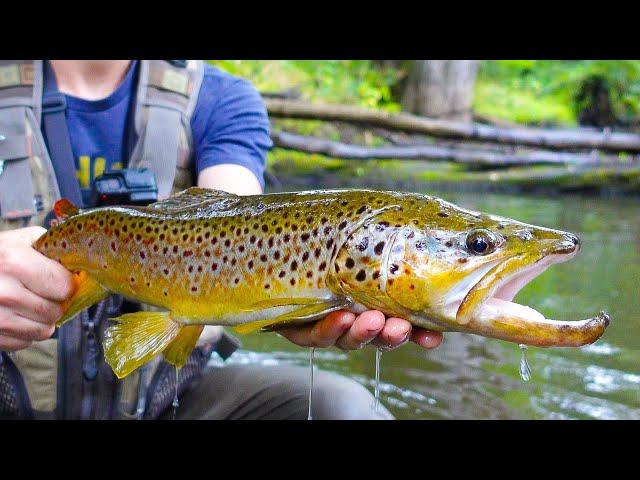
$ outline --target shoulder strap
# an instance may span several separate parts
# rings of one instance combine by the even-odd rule
[[[186,132],[189,151],[193,152],[193,141],[191,135],[190,122],[197,100],[204,73],[203,61],[189,61],[184,68],[177,63],[158,60],[140,61],[138,85],[134,117],[135,133],[138,140],[131,155],[130,166],[134,168],[147,168],[154,172],[161,200],[169,195],[174,182],[179,153],[180,136],[182,131]]]
[[[76,177],[74,158],[66,118],[66,103],[65,96],[58,90],[55,75],[48,62],[45,62],[43,69],[44,84],[42,102],[43,131],[45,135],[50,157],[53,164],[61,195],[76,205],[84,205],[79,184]]]
[[[28,108],[32,111],[38,126],[41,109],[40,97],[42,93],[42,62],[26,60],[2,60],[0,64],[0,214],[5,220],[33,216],[36,212],[34,197],[34,191],[29,160],[31,154],[28,150],[27,134]]]

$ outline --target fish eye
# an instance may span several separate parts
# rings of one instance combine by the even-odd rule
[[[476,229],[478,230],[473,230],[468,233],[466,239],[466,248],[472,253],[476,255],[486,255],[493,252],[498,245],[498,241],[495,235],[490,231],[482,229]]]

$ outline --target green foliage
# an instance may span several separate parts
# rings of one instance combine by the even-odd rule
[[[212,60],[211,63],[235,75],[249,79],[262,92],[278,92],[290,89],[297,89],[306,100],[349,104],[372,108],[379,108],[396,112],[401,108],[392,98],[391,89],[400,77],[400,73],[392,69],[377,68],[371,60],[282,60],[278,61],[268,60]]]
[[[504,60],[500,61],[483,61],[480,67],[475,89],[474,108],[476,112],[522,123],[542,123],[575,124],[580,111],[588,107],[578,95],[584,82],[594,78],[602,78],[608,87],[614,114],[619,121],[630,121],[640,115],[640,61],[596,60]]]

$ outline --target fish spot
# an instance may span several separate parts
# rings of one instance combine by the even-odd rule
[[[441,217],[446,218],[450,216],[446,213],[441,211],[436,214]]]
[[[302,261],[307,261],[309,257],[309,252],[305,251],[303,254],[302,259]]]
[[[356,280],[361,282],[365,280],[366,278],[366,273],[364,270],[360,270],[355,276]]]
[[[262,230],[263,232],[267,232],[268,230],[268,226],[265,224],[262,225]]]
[[[269,289],[270,288],[270,284],[265,284],[264,287],[265,289]]]
[[[283,270],[281,271],[280,271],[278,275],[280,277],[278,278],[283,278],[286,274],[287,273]]]
[[[224,247],[229,247],[231,243],[232,242],[228,239],[227,239],[224,244],[226,246]]]
[[[319,270],[322,271],[324,271],[326,267],[326,262],[323,261],[319,266]]]
[[[254,264],[255,263],[251,260],[250,260],[247,265],[248,268],[251,269],[253,268]]]
[[[255,243],[256,239],[256,236],[254,235],[253,234],[250,238],[250,243],[253,243],[251,244]]]
[[[307,232],[304,233],[300,236],[302,237],[300,237],[303,242],[305,242],[310,238],[310,234]]]
[[[383,251],[385,244],[385,243],[386,242],[382,241],[378,243],[377,243],[375,247],[374,246],[374,251],[376,255],[381,255]]]
[[[290,283],[292,286],[295,285],[296,281],[295,278],[291,278],[290,281]]]
[[[235,284],[238,284],[239,282],[239,278],[235,278],[234,281]]]
[[[366,205],[364,205],[360,207],[356,212],[356,214],[360,214],[364,213],[364,212],[366,209],[367,208]]]
[[[315,258],[319,258],[321,253],[321,252],[320,248],[316,248],[314,251],[314,256]]]
[[[378,279],[380,275],[380,271],[378,270],[377,270],[373,272],[372,277],[374,279]]]
[[[356,247],[360,252],[365,251],[368,247],[368,237],[364,237],[358,244]]]
[[[274,254],[274,259],[277,260],[279,259],[281,254],[280,255],[280,251],[275,251]]]
[[[244,252],[245,248],[245,246],[243,245],[239,245],[238,249],[241,253]]]
[[[177,245],[174,245],[173,248],[173,253],[177,253],[179,249]]]
[[[469,260],[468,259],[463,257],[464,258],[459,258],[458,261],[460,263],[465,263]]]
[[[450,240],[446,242],[445,245],[447,247],[452,247],[453,244],[451,240]]]
[[[399,268],[398,265],[394,264],[393,264],[389,267],[390,273],[392,273],[393,274],[397,272]]]
[[[146,255],[144,251],[140,251],[139,254],[141,259],[145,259]]]
[[[327,242],[327,248],[331,248],[334,242],[334,241],[331,237]]]
[[[345,266],[350,269],[354,267],[355,263],[353,259],[349,257],[350,258],[347,258],[345,262]]]
[[[260,259],[262,262],[266,262],[267,260],[267,256],[266,254],[262,254],[260,257]]]
[[[347,225],[347,221],[344,221],[340,223],[338,227],[340,231],[345,229]]]
[[[211,270],[214,271],[216,271],[218,269],[218,265],[217,263],[213,263],[211,266]]]
[[[292,271],[295,271],[296,270],[298,265],[297,262],[298,261],[293,260],[291,264],[291,267],[290,267]]]

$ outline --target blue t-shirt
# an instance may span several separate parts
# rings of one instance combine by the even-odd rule
[[[269,134],[269,122],[261,97],[248,81],[235,77],[210,65],[206,65],[201,89],[191,121],[194,149],[196,175],[207,167],[223,164],[236,164],[249,168],[263,186],[266,155],[272,144]],[[105,171],[120,169],[127,165],[127,153],[125,147],[128,128],[129,111],[133,106],[131,101],[137,85],[138,62],[133,62],[124,79],[112,94],[102,100],[90,101],[65,94],[67,105],[66,116],[77,176],[85,205],[89,205],[93,180]]]

